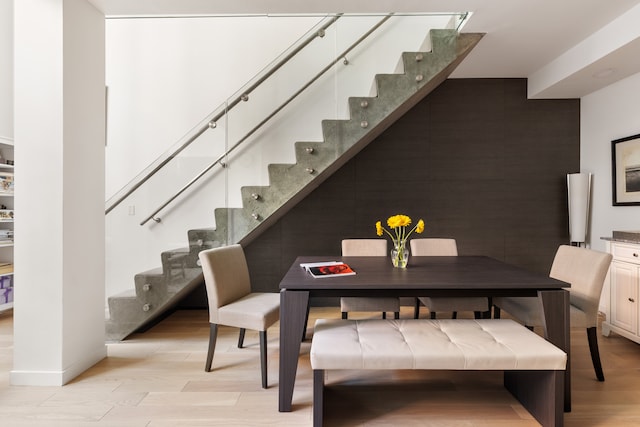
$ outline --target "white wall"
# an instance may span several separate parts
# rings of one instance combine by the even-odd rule
[[[612,194],[611,141],[640,133],[640,106],[637,95],[640,91],[640,74],[637,74],[584,97],[581,100],[581,171],[593,173],[592,212],[590,227],[590,245],[593,250],[608,251],[608,243],[600,238],[611,237],[614,230],[640,230],[640,206],[612,206]],[[607,313],[610,302],[609,293],[609,284],[607,279],[604,286],[600,303],[600,311]]]
[[[0,104],[0,142],[9,143],[13,141],[13,0],[0,0]]]
[[[194,17],[196,18],[110,19],[106,20],[106,77],[109,90],[109,124],[107,158],[107,198],[114,193],[218,106],[320,19],[316,17],[285,22],[286,31],[282,31],[282,18],[250,17],[234,19],[218,17]]]
[[[612,206],[611,141],[623,137],[640,134],[640,104],[637,97],[640,92],[640,74],[637,74],[587,96],[581,98],[581,171],[593,173],[593,191],[592,218],[590,230],[590,241],[592,249],[605,250],[605,243],[600,237],[612,237],[612,230],[640,230],[640,206]]]

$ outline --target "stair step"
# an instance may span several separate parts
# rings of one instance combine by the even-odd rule
[[[160,300],[154,300],[155,294],[152,289],[148,292],[147,299],[131,289],[108,298],[110,318],[106,321],[106,335],[108,341],[118,341],[123,339],[140,328],[153,322],[160,317],[168,310],[176,306],[180,300],[197,287],[202,285],[204,281],[201,268],[185,268],[185,277],[179,280],[173,280],[166,287],[165,296]]]
[[[136,298],[136,296],[135,289],[128,289],[126,290],[121,292],[113,295],[108,298],[110,299],[121,299],[132,298]]]
[[[162,276],[163,274],[162,268],[160,267],[156,267],[158,268],[155,268],[138,273],[135,275],[156,276]]]

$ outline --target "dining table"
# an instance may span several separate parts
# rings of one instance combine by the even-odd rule
[[[388,257],[298,256],[280,282],[279,393],[279,412],[288,412],[292,410],[293,395],[301,344],[306,332],[310,298],[323,297],[454,297],[483,297],[511,296],[539,298],[545,321],[543,336],[567,354],[567,362],[564,385],[564,411],[569,412],[571,408],[569,321],[569,283],[554,279],[545,274],[535,272],[486,256],[412,256],[406,268],[395,268]],[[356,273],[348,275],[340,274],[328,277],[315,277],[300,265],[326,262],[344,262]]]

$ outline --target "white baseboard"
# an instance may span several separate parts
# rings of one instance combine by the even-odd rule
[[[93,355],[87,356],[73,365],[63,370],[57,371],[42,371],[12,370],[10,373],[10,381],[11,385],[33,386],[63,386],[107,356],[107,345],[95,351]]]

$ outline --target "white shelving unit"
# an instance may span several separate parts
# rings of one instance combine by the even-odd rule
[[[13,144],[4,139],[0,139],[0,252],[0,311],[4,311],[13,307],[13,296],[14,276],[13,272],[14,210],[14,185],[13,178],[14,167],[13,163],[14,155]]]

